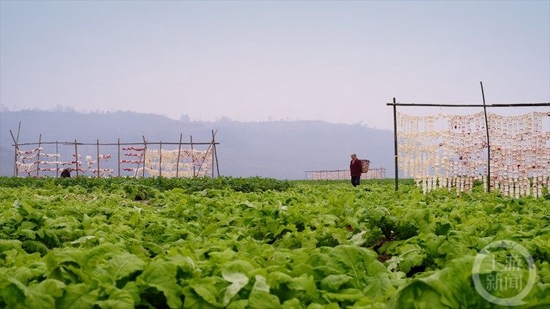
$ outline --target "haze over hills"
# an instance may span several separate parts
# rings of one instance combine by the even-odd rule
[[[94,143],[98,140],[103,143],[116,143],[118,138],[123,142],[142,142],[144,136],[148,142],[177,142],[181,133],[185,143],[193,136],[193,142],[209,142],[212,138],[212,132],[216,131],[217,155],[221,175],[237,177],[257,176],[284,179],[304,179],[307,171],[316,170],[347,169],[349,162],[349,153],[356,152],[360,158],[370,159],[372,168],[383,167],[387,169],[387,177],[393,176],[393,133],[388,130],[372,129],[365,125],[336,124],[320,121],[284,121],[240,122],[224,119],[215,122],[191,121],[184,114],[179,121],[160,115],[129,112],[104,112],[82,113],[71,111],[54,111],[29,110],[25,111],[0,111],[0,175],[12,177],[14,169],[13,164],[14,154],[13,143],[9,130],[16,134],[20,121],[21,125],[19,143],[38,142],[40,134],[43,141],[73,141]]]

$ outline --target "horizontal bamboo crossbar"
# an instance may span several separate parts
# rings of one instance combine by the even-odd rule
[[[421,103],[386,103],[387,106],[415,106],[422,107],[420,106],[429,107],[531,107],[550,106],[550,103],[513,103],[491,104],[486,105],[474,104],[443,104]]]

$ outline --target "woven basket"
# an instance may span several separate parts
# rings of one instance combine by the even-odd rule
[[[367,173],[369,171],[369,167],[370,161],[366,159],[362,159],[360,160],[362,163],[362,173]]]

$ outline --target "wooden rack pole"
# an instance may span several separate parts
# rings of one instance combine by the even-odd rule
[[[214,141],[214,133],[212,129],[212,143],[211,148],[212,146],[211,164],[211,177],[214,178],[214,165],[213,167],[215,160],[215,154]]]
[[[39,177],[40,165],[40,160],[41,148],[42,136],[40,133],[39,137],[38,148],[37,159],[36,176]]]
[[[16,138],[16,145],[17,145],[19,140],[21,128],[21,121],[19,121],[18,126],[18,128]],[[19,150],[19,146],[16,146],[16,149]],[[18,167],[17,169],[17,175],[18,173]]]
[[[213,145],[215,146],[216,145],[211,142],[208,147],[206,151],[205,150],[205,154],[198,168],[197,175],[199,175],[203,165],[206,159],[206,155],[207,155]]]
[[[490,147],[491,149],[489,133],[488,118],[487,114],[485,97],[484,92],[483,84],[480,80],[480,83],[482,95],[483,106],[485,122],[486,133],[487,153],[487,191],[491,193],[491,173],[490,164],[491,160]]]
[[[394,174],[395,180],[395,190],[397,191],[399,186],[398,183],[399,176],[398,175],[398,152],[397,131],[397,119],[396,100],[397,99],[393,98],[393,104],[394,102],[393,108],[393,112],[394,132],[394,160],[395,176]]]
[[[97,142],[96,146],[97,145],[96,149],[97,159],[97,178],[101,177],[100,176],[100,154],[99,147],[100,143],[99,145],[99,141],[97,138]]]
[[[75,158],[76,174],[77,178],[79,175],[79,164],[78,155],[77,140],[75,139],[74,141],[75,155],[74,154]]]
[[[193,140],[192,135],[190,135],[191,153],[192,161],[192,165],[193,177],[197,176],[196,175],[195,166],[194,149],[193,144]]]
[[[211,164],[214,164],[214,161],[215,159],[216,169],[218,177],[220,176],[218,159],[217,154],[217,152],[215,140],[215,136],[217,132],[218,131],[214,132],[212,129],[212,137],[213,157],[213,163]],[[214,175],[213,173],[212,171],[212,175]],[[212,169],[213,171],[213,168]]]
[[[144,146],[143,153],[142,158],[143,156],[143,165],[142,175],[143,179],[145,176],[146,158],[147,144],[146,140],[144,136],[142,136],[143,138],[143,142]]]
[[[117,159],[118,173],[118,177],[122,176],[121,175],[120,166],[121,157],[120,148],[120,138],[118,138],[117,141]]]
[[[18,154],[19,148],[17,140],[15,139],[12,131],[10,129],[10,134],[14,142],[14,176],[17,177],[18,177],[18,170],[17,164]]]
[[[179,165],[181,153],[182,139],[182,133],[180,133],[180,135],[178,147],[178,155],[176,165],[176,178],[180,177],[179,176]]]
[[[56,140],[56,178],[59,177],[59,156],[58,143]]]

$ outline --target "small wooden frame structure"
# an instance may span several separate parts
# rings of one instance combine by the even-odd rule
[[[50,142],[42,141],[42,134],[39,135],[39,141],[34,143],[19,143],[19,131],[16,138],[11,130],[10,131],[14,144],[14,176],[43,177],[41,176],[59,177],[62,170],[67,168],[75,172],[77,176],[89,172],[91,177],[122,176],[145,177],[150,176],[177,177],[214,177],[220,175],[216,149],[219,144],[215,139],[216,132],[212,131],[212,139],[207,142],[194,142],[192,135],[189,142],[183,142],[183,135],[180,134],[179,142],[148,142],[143,135],[143,142],[122,143],[119,138],[116,143],[102,143],[98,140],[94,143],[83,143],[76,140],[69,142],[62,142],[58,141]],[[60,146],[66,149],[72,148],[71,159],[61,160]],[[92,154],[83,152],[84,147],[90,148],[94,146],[95,150]],[[116,162],[112,162],[111,158],[116,158]],[[81,159],[85,156],[85,162]]]
[[[326,170],[306,171],[306,180],[346,180],[350,179],[350,173],[349,169],[338,169],[336,170]],[[364,172],[362,176],[363,179],[386,179],[386,168],[370,168],[367,173]]]

